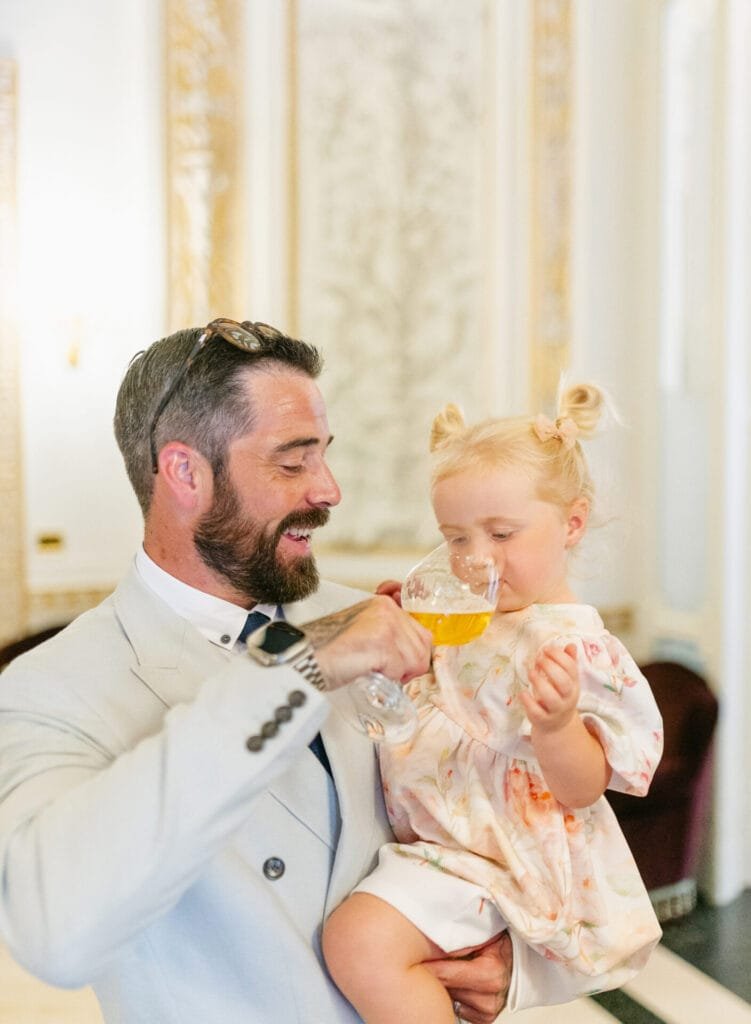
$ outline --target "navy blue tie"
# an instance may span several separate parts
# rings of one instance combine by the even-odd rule
[[[244,642],[250,634],[263,625],[271,620],[269,616],[259,611],[252,611],[248,615],[245,623],[238,637],[238,642]],[[310,743],[309,747],[326,770],[331,776],[331,770],[330,763],[319,732]],[[284,618],[281,608],[280,606],[277,614],[279,618]]]
[[[254,611],[248,614],[246,621],[238,637],[238,642],[244,642],[250,634],[261,626],[270,621],[270,616],[258,611]]]

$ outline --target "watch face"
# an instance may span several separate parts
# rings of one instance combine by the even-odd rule
[[[282,654],[292,646],[305,638],[304,632],[284,620],[275,620],[267,625],[264,639],[261,645],[262,649],[273,657]]]

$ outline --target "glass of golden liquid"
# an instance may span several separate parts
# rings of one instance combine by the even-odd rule
[[[499,584],[497,568],[491,559],[483,559],[452,551],[445,542],[433,551],[409,572],[402,587],[401,602],[403,609],[432,632],[434,645],[458,645],[467,643],[481,635],[487,626],[496,607]],[[400,684],[375,671],[355,679],[348,688],[356,717],[354,725],[374,742],[402,743],[411,738],[417,727],[418,718],[416,708]]]
[[[402,607],[433,634],[434,645],[461,645],[477,638],[484,632],[496,607],[499,585],[498,571],[492,559],[476,557],[452,550],[448,543],[444,543],[430,553],[409,572],[403,583],[401,594]]]

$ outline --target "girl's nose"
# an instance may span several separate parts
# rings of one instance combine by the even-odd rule
[[[502,571],[503,555],[496,550],[491,549],[489,545],[480,543],[475,546],[472,556],[473,571],[477,579],[482,581],[490,600],[494,601],[498,588]]]

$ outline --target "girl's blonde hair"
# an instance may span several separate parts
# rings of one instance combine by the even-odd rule
[[[594,487],[580,441],[592,437],[604,413],[615,413],[608,395],[601,387],[592,383],[582,383],[559,388],[557,417],[554,422],[543,416],[487,419],[474,426],[466,426],[461,410],[455,404],[449,404],[434,418],[430,438],[430,449],[433,456],[431,483],[433,487],[440,481],[469,469],[509,468],[522,469],[535,484],[539,498],[567,510],[578,499],[585,498],[591,508],[594,495]]]

